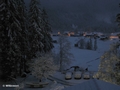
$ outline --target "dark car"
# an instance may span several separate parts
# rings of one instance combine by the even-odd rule
[[[54,40],[51,42],[56,43],[57,43],[57,40]]]
[[[104,35],[100,37],[100,40],[107,40],[108,38],[108,37]]]

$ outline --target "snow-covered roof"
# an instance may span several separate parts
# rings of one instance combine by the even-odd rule
[[[71,31],[65,31],[62,33],[69,33]]]
[[[111,33],[111,35],[116,36],[118,34],[120,34],[120,32],[115,32],[117,33]]]
[[[120,90],[120,86],[116,85],[106,82],[99,80],[95,79],[91,79],[87,81],[80,84],[79,84],[62,89],[64,90]]]
[[[87,33],[86,31],[86,35],[92,35],[96,34],[99,35],[103,35],[103,33],[99,32],[95,32]]]

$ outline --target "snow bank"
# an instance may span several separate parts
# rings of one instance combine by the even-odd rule
[[[99,80],[94,79],[96,80],[94,80],[92,79],[88,81],[80,84],[69,87],[62,89],[65,90],[120,90],[120,86],[109,83]]]

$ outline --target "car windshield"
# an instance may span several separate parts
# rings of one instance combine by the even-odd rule
[[[70,76],[71,72],[67,72],[66,74],[68,75],[69,74]]]
[[[75,72],[76,74],[80,74],[82,72]]]

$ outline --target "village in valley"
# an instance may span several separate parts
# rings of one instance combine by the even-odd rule
[[[108,33],[99,32],[85,31],[80,31],[76,30],[78,31],[67,31],[59,32],[61,31],[56,32],[56,30],[54,34],[54,30],[52,34],[51,32],[51,36],[57,36],[61,35],[61,34],[65,36],[76,37],[81,37],[82,36],[86,37],[90,37],[94,38],[92,37],[97,38],[102,38],[100,39],[104,38],[102,39],[108,39],[112,40],[115,39],[119,39],[120,37],[120,32]]]
[[[60,32],[52,33],[51,35],[53,39],[54,46],[55,46],[53,50],[56,50],[54,51],[58,52],[59,46],[59,37],[63,36],[67,38],[71,43],[71,52],[74,56],[75,60],[75,62],[72,62],[72,64],[68,66],[65,70],[62,71],[62,73],[56,73],[53,78],[52,76],[51,78],[56,80],[60,83],[67,85],[73,85],[73,86],[62,90],[74,90],[74,88],[80,88],[75,90],[77,90],[86,88],[84,86],[88,84],[86,83],[91,83],[91,85],[87,87],[91,87],[93,88],[89,90],[110,90],[110,86],[109,89],[107,85],[109,83],[99,80],[99,77],[97,77],[97,74],[99,70],[101,57],[104,53],[105,52],[109,50],[111,44],[115,43],[117,42],[119,46],[120,44],[120,32],[108,33],[97,32],[93,32],[87,31],[89,32],[79,31],[76,32],[72,31],[65,31],[61,33]],[[88,40],[92,40],[92,48],[87,48],[87,46],[86,45]],[[95,39],[97,44],[95,48]],[[114,84],[112,88],[111,86],[111,90],[113,90],[114,86]],[[102,88],[100,88],[103,86],[106,85],[106,87]],[[86,47],[81,46],[81,45],[85,45]],[[95,84],[97,83],[101,83],[101,85],[99,84]],[[109,85],[112,86],[112,85],[113,84]],[[118,90],[117,87],[116,90]],[[104,85],[102,85],[103,84],[104,82]],[[85,41],[82,41],[83,40]],[[76,76],[77,75],[79,76]]]

